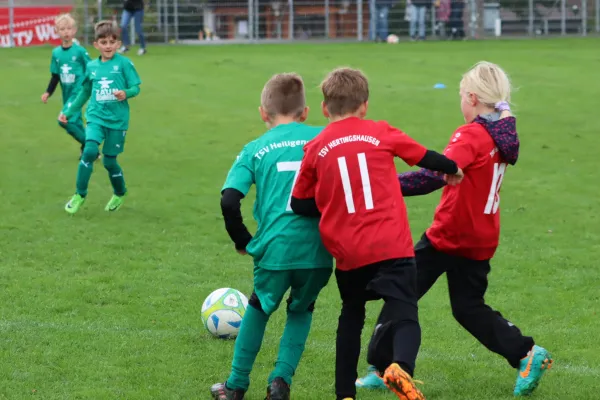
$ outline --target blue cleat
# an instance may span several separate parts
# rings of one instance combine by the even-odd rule
[[[368,370],[368,374],[365,377],[357,379],[355,384],[357,388],[374,389],[387,389],[387,387],[382,379],[376,371],[374,367],[370,366]]]
[[[545,349],[536,345],[530,350],[530,351],[526,357],[521,360],[518,374],[514,391],[514,396],[526,396],[531,394],[537,387],[545,371],[551,368],[553,360],[549,352]]]

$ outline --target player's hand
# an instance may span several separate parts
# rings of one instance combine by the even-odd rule
[[[458,170],[456,174],[450,175],[446,175],[445,174],[444,179],[447,183],[448,184],[452,186],[460,184],[464,177],[464,173],[463,173],[462,169],[458,168]]]
[[[243,256],[248,255],[247,251],[245,250],[240,250],[236,249],[237,253]]]
[[[124,90],[120,90],[113,92],[113,93],[118,100],[121,101],[125,100],[126,98],[126,94]]]
[[[62,113],[61,113],[58,118],[58,122],[59,121],[66,124],[67,123],[68,123],[67,117]]]
[[[41,99],[43,103],[47,103],[47,101],[50,96],[51,95],[47,92],[45,92],[41,97]]]

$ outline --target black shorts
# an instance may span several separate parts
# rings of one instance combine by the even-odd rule
[[[398,300],[406,304],[417,306],[417,280],[415,259],[411,257],[386,260],[347,271],[336,270],[335,274],[341,298],[343,303],[366,303],[367,301],[383,299],[387,301],[392,300]]]

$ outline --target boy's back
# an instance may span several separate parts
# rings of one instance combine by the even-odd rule
[[[347,270],[384,260],[414,256],[412,241],[404,202],[396,175],[394,157],[399,156],[411,166],[423,159],[426,149],[408,136],[384,122],[377,122],[353,117],[330,123],[317,138],[306,146],[306,163],[315,173],[317,182],[314,194],[304,193],[306,183],[303,175],[296,186],[296,191],[304,197],[315,197],[317,206],[322,212],[320,228],[325,246],[330,249],[337,262],[337,269]]]
[[[294,122],[274,127],[262,136],[246,145],[240,154],[229,173],[223,189],[236,189],[246,196],[252,184],[256,184],[256,200],[254,206],[254,217],[258,224],[258,230],[246,249],[254,259],[256,265],[266,269],[276,269],[331,268],[332,262],[331,257],[322,244],[318,230],[318,220],[301,217],[293,213],[290,206],[291,192],[297,177],[303,155],[303,146],[317,135],[323,129]]]

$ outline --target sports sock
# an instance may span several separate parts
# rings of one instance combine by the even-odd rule
[[[293,377],[301,359],[310,330],[312,321],[312,312],[308,311],[302,312],[294,312],[288,311],[286,323],[282,337],[280,341],[280,346],[274,371],[270,375],[268,379],[269,384],[277,377],[283,378],[285,382],[291,385]]]
[[[258,309],[251,305],[249,305],[242,320],[240,331],[236,339],[235,343],[231,374],[227,380],[227,387],[231,389],[240,389],[247,390],[249,386],[249,376],[263,341],[264,334],[269,317],[263,311]]]
[[[104,166],[108,172],[109,177],[113,190],[114,194],[118,196],[123,196],[126,192],[126,188],[122,169],[118,163],[115,156],[106,156],[106,154],[103,158],[103,162]]]
[[[81,159],[79,163],[76,184],[76,192],[83,197],[87,196],[88,186],[93,170],[93,166],[99,151],[99,144],[94,141],[86,141]]]

